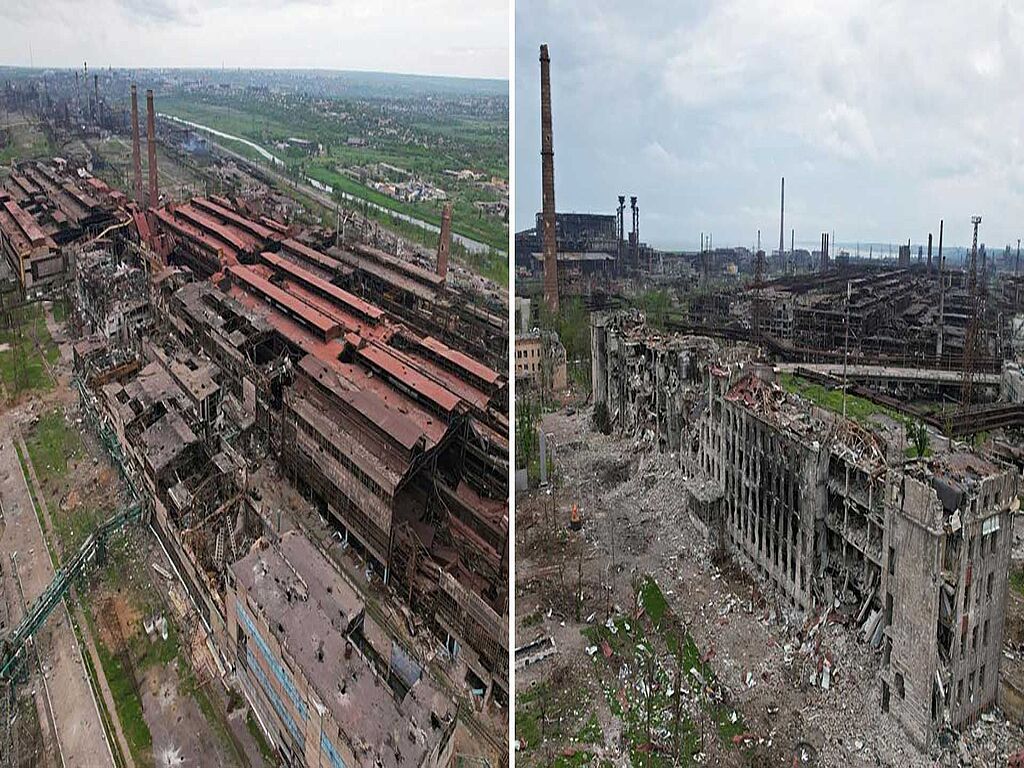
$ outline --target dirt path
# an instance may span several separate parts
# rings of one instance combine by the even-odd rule
[[[121,754],[129,765],[133,765],[130,749],[119,718],[116,707],[89,624],[80,603],[72,590],[72,603],[77,624],[87,648],[106,709],[110,716]],[[48,507],[24,441],[19,431],[17,435],[18,445],[25,459],[34,494],[41,503],[41,509],[47,537],[51,541],[56,542]],[[64,553],[60,551],[59,545],[56,544],[58,562],[64,561]]]
[[[113,761],[67,609],[57,609],[35,636],[34,642],[43,666],[60,751],[65,765],[112,766]],[[7,566],[13,562],[26,605],[30,603],[42,593],[53,577],[53,569],[29,492],[14,448],[17,429],[12,412],[0,417],[0,492],[8,522],[0,540],[0,557]],[[15,601],[12,622],[21,618],[24,609]]]

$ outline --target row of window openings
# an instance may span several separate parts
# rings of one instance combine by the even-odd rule
[[[311,427],[297,412],[295,422],[306,435],[313,440],[321,452],[325,452],[359,480],[359,482],[385,503],[390,503],[391,497],[384,489],[371,478],[346,455],[341,452],[335,444],[326,440],[323,434]]]
[[[986,550],[989,555],[995,556],[997,552],[998,536],[999,530],[997,529],[981,536],[980,545],[977,555],[983,558],[986,556]],[[975,535],[970,537],[967,555],[969,560],[974,560],[975,543],[978,536]]]
[[[994,591],[994,572],[990,572],[986,578],[986,602],[992,602]],[[969,609],[972,582],[968,582],[965,587],[964,592],[963,608],[965,612]],[[979,590],[976,598],[976,602],[980,602],[981,598],[981,594]]]
[[[788,570],[788,580],[795,585],[799,582],[799,588],[802,592],[805,588],[805,575],[804,568],[800,565],[794,542],[794,547],[784,546],[775,548],[774,566],[781,568],[784,573]],[[736,536],[738,529],[734,529],[729,533],[734,546],[741,549],[748,549],[744,545],[745,541],[753,542],[749,539],[743,539]],[[770,575],[768,571],[761,562],[756,562],[756,567],[765,574]],[[778,556],[781,550],[782,563]]]
[[[987,647],[989,642],[989,620],[987,619],[983,623],[982,638],[982,648]],[[976,652],[978,648],[978,625],[975,625],[972,630],[971,647],[972,652]],[[961,633],[961,658],[966,657],[967,639],[967,632],[965,626]]]

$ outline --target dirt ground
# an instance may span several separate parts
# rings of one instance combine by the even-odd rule
[[[111,537],[107,566],[92,571],[86,583],[78,586],[77,597],[89,611],[95,640],[114,657],[124,660],[126,646],[137,675],[137,696],[153,743],[151,759],[156,766],[237,765],[264,765],[258,747],[243,723],[239,729],[204,712],[194,692],[197,678],[210,680],[201,656],[209,653],[202,647],[197,672],[183,666],[189,657],[183,643],[157,650],[143,628],[144,620],[161,614],[169,620],[176,639],[183,626],[170,594],[173,589],[151,566],[155,562],[169,572],[172,567],[150,532],[137,523]],[[38,445],[38,432],[54,412],[68,435],[51,426],[41,448],[34,449],[45,461],[36,468],[63,558],[67,558],[99,522],[111,515],[123,502],[118,474],[81,416],[75,392],[70,386],[70,348],[63,326],[55,324],[48,309],[47,325],[62,354],[52,369],[54,387],[46,392],[31,394],[0,417],[18,425],[28,445]],[[217,701],[223,713],[227,696],[216,678],[204,687],[207,701]],[[42,563],[47,554],[44,546],[22,548],[21,557]],[[30,504],[26,503],[25,530],[38,529]],[[126,713],[118,706],[124,729],[130,728]],[[53,469],[66,460],[66,471]],[[42,659],[45,670],[49,665],[47,658]],[[235,733],[233,743],[227,732]]]
[[[546,415],[542,428],[555,436],[555,493],[534,490],[517,496],[516,638],[519,647],[538,637],[552,636],[558,649],[553,656],[516,671],[518,761],[524,765],[664,765],[865,766],[1006,765],[1007,756],[1024,746],[1024,733],[998,713],[959,739],[946,734],[928,755],[909,742],[898,723],[880,710],[879,655],[859,639],[856,631],[822,616],[800,616],[728,560],[716,556],[688,516],[681,514],[678,491],[682,476],[673,456],[653,454],[629,439],[591,432],[588,410],[570,416],[563,412]],[[637,649],[655,646],[641,634],[644,610],[637,598],[637,584],[649,577],[658,585],[669,608],[691,636],[700,661],[701,685],[684,676],[681,708],[704,735],[692,754],[674,758],[671,729],[639,735],[628,725],[648,694],[635,682],[643,667],[592,639],[612,636],[604,628],[628,626]],[[727,719],[713,732],[704,699],[711,689]],[[667,670],[667,701],[673,701],[672,659],[658,659]],[[584,526],[577,533],[568,527],[574,503],[579,508]],[[833,661],[827,690],[823,688],[821,670],[825,658]]]

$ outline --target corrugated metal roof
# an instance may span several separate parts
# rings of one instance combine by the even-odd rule
[[[381,319],[384,314],[379,308],[317,276],[305,269],[273,253],[262,253],[261,258],[264,262],[286,273],[300,282],[319,291],[336,300],[352,311],[366,318],[376,321]]]
[[[241,265],[232,265],[227,270],[232,276],[236,277],[272,303],[288,311],[294,317],[316,330],[326,339],[334,338],[341,332],[341,328],[337,322],[302,302],[256,273],[248,267]]]
[[[485,365],[463,353],[451,348],[434,338],[429,336],[422,339],[420,343],[426,348],[454,365],[475,376],[489,384],[495,384],[501,379],[501,375]]]
[[[446,414],[451,414],[460,403],[460,398],[416,370],[404,364],[383,348],[375,344],[370,344],[359,350],[358,355],[373,366],[383,371],[402,384],[433,402]]]

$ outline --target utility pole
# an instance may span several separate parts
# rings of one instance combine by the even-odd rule
[[[853,283],[848,280],[846,282],[846,319],[842,322],[846,327],[846,340],[843,345],[843,419],[846,419],[846,367],[850,357],[850,294],[852,290]]]

